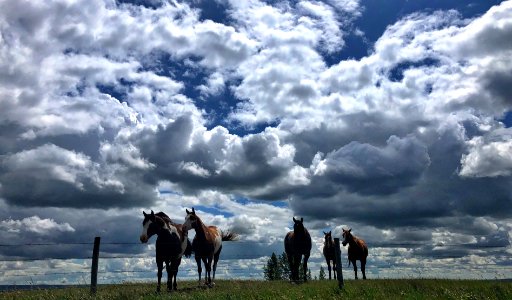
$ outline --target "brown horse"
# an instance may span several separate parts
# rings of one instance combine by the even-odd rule
[[[335,254],[335,246],[334,241],[332,237],[331,231],[327,232],[329,233],[324,232],[324,241],[323,254],[325,258],[328,267],[329,275],[329,279],[331,279],[331,260],[333,265],[332,270],[333,268],[334,279],[337,279],[336,257]]]
[[[352,229],[347,230],[343,229],[343,234],[342,232],[343,239],[342,243],[344,247],[347,243],[349,245],[348,249],[348,253],[349,267],[351,262],[352,262],[355,274],[355,279],[358,279],[357,272],[357,268],[356,261],[359,260],[361,261],[361,271],[363,274],[363,279],[366,279],[365,271],[365,267],[368,254],[368,248],[364,240],[360,239],[350,233]]]
[[[165,213],[161,212],[155,214],[152,210],[149,215],[143,211],[144,219],[142,224],[143,228],[140,238],[141,243],[147,243],[150,237],[157,234],[156,247],[156,260],[158,271],[157,275],[158,279],[157,291],[160,292],[161,280],[164,261],[168,277],[167,282],[167,291],[177,290],[176,276],[177,278],[178,268],[181,263],[182,256],[191,257],[192,246],[187,236],[187,232],[182,230],[182,225],[173,223],[169,217]]]
[[[293,218],[294,224],[294,230],[287,233],[284,242],[285,250],[288,260],[290,268],[292,281],[299,281],[299,265],[300,265],[302,256],[304,256],[303,265],[304,278],[305,283],[307,280],[307,263],[310,256],[312,245],[311,237],[308,231],[304,226],[302,217],[300,221]]]
[[[206,270],[205,275],[205,284],[210,287],[214,286],[215,274],[217,265],[222,248],[222,241],[232,241],[237,240],[238,236],[237,234],[230,232],[225,233],[215,226],[206,226],[196,214],[193,207],[191,212],[186,209],[187,216],[183,225],[184,230],[187,231],[191,229],[194,229],[196,233],[192,243],[193,252],[195,253],[195,259],[198,267],[199,283],[201,282],[201,274],[202,270],[201,263],[201,259],[203,262]],[[211,276],[212,260],[213,262],[213,280]]]

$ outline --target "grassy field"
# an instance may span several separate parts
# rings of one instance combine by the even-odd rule
[[[170,293],[164,292],[159,294],[155,293],[155,284],[124,284],[99,286],[96,297],[90,297],[88,288],[71,288],[44,290],[20,291],[13,291],[0,293],[0,299],[206,299],[210,300],[215,299],[512,299],[512,282],[460,280],[441,280],[420,279],[416,280],[388,280],[346,281],[345,289],[339,290],[335,281],[312,281],[305,284],[293,284],[282,281],[273,282],[257,281],[218,281],[216,286],[211,289],[198,287],[196,282],[179,282],[179,291]]]

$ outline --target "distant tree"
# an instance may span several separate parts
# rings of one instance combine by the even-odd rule
[[[278,256],[273,252],[271,256],[267,261],[267,264],[263,267],[264,277],[267,280],[289,280],[291,274],[287,256],[285,252]],[[299,275],[300,280],[304,280],[303,264],[300,264],[299,269]],[[308,280],[312,280],[311,268],[310,270],[308,267],[308,271],[306,275]]]
[[[319,280],[325,280],[326,278],[326,274],[324,269],[322,265],[320,268],[319,275]]]
[[[291,274],[288,261],[287,255],[284,251],[279,257],[279,266],[281,270],[281,279],[284,280],[289,280]]]
[[[300,280],[304,280],[304,270],[302,262],[299,267],[299,278]],[[310,268],[309,267],[306,275],[308,280],[311,280],[312,279],[311,272]]]
[[[282,279],[282,274],[280,266],[279,261],[275,253],[273,252],[271,256],[268,260],[266,265],[263,269],[264,273],[264,278],[269,281],[274,280],[278,280]]]

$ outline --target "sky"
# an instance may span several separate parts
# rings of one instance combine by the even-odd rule
[[[219,265],[219,277],[263,278],[261,269],[271,252],[282,253],[284,236],[292,227],[292,216],[302,217],[314,240],[310,267],[314,276],[322,263],[323,231],[331,230],[336,238],[344,227],[369,243],[368,278],[423,277],[474,278],[512,278],[512,244],[512,1],[301,0],[262,1],[258,0],[122,1],[98,0],[0,1],[0,261],[0,284],[87,283],[94,236],[102,236],[99,282],[155,281],[154,237],[147,246],[139,243],[144,211],[165,211],[177,224],[184,221],[186,208],[194,207],[205,223],[240,233],[240,241],[225,244]],[[186,258],[180,269],[180,278],[196,278],[195,261]],[[344,266],[345,278],[353,278],[353,272]]]

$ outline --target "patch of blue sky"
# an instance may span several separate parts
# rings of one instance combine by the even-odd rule
[[[274,127],[278,125],[278,121],[260,123],[252,126],[246,126],[235,121],[230,120],[229,116],[243,101],[235,96],[230,86],[240,84],[234,78],[227,82],[221,92],[211,95],[201,94],[199,87],[207,84],[208,79],[212,71],[200,65],[201,57],[194,56],[180,57],[174,57],[167,53],[163,52],[154,52],[142,61],[142,70],[154,72],[156,75],[168,77],[183,83],[184,87],[181,92],[193,101],[196,107],[204,111],[207,122],[206,125],[207,129],[211,129],[217,126],[222,126],[226,128],[233,134],[244,136],[249,134],[262,132],[268,126]]]
[[[226,218],[234,216],[234,214],[224,210],[216,205],[212,206],[196,205],[198,206],[194,206],[194,209],[197,211],[202,211],[209,214],[216,215],[221,215]]]
[[[159,0],[116,0],[116,3],[119,4],[130,4],[138,6],[142,6],[147,8],[156,9],[162,6],[164,2],[165,1]]]
[[[112,85],[102,84],[97,84],[96,87],[99,91],[100,92],[104,94],[107,94],[116,99],[120,102],[127,102],[129,106],[129,101],[127,101],[127,96],[133,84],[134,83],[122,78],[119,80],[119,84]]]
[[[167,189],[161,189],[163,190],[159,190],[159,194],[162,195],[170,195],[183,196],[183,194],[173,190]]]
[[[460,1],[432,0],[416,0],[412,1],[404,0],[390,0],[386,1],[376,0],[362,0],[361,4],[364,8],[361,16],[355,19],[353,23],[349,25],[348,32],[345,37],[345,46],[339,51],[332,53],[322,53],[324,60],[328,66],[339,63],[340,61],[348,59],[359,59],[366,56],[371,52],[373,45],[382,35],[389,24],[393,24],[407,15],[414,13],[429,13],[440,10],[454,10],[458,11],[462,18],[474,18],[486,12],[489,8],[504,1],[501,0],[474,0],[470,1],[466,0]]]
[[[503,123],[506,128],[508,128],[512,127],[512,111],[508,110],[499,121]]]
[[[227,2],[216,1],[208,0],[203,1],[186,1],[190,6],[199,10],[200,12],[199,17],[201,21],[208,20],[218,23],[226,24],[226,25],[230,23],[230,18],[228,13],[228,9]]]
[[[402,80],[404,76],[404,72],[409,69],[414,68],[431,67],[439,64],[439,60],[434,58],[427,58],[416,61],[410,61],[402,62],[396,65],[391,69],[389,70],[388,77],[391,81],[398,82]]]
[[[284,200],[278,201],[256,200],[241,196],[235,196],[233,200],[238,203],[243,205],[252,204],[264,204],[271,205],[277,207],[283,208],[287,208],[290,206],[289,205],[288,201]]]

